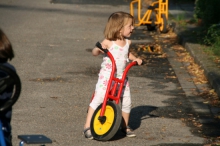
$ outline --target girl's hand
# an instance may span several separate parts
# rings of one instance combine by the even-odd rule
[[[128,58],[129,56],[129,59],[133,61],[137,61],[138,65],[141,65],[143,61],[142,60],[142,59],[135,57],[130,51]]]
[[[141,65],[143,61],[141,60],[143,59],[137,58],[132,61],[137,61],[138,65]]]

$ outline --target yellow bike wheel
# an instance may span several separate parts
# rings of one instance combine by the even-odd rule
[[[97,118],[99,118],[102,106],[102,104],[96,109],[92,117],[91,122],[90,129],[91,127],[91,132],[94,138],[98,140],[105,141],[109,140],[115,135],[119,128],[121,123],[122,116],[120,107],[116,104],[114,102],[108,101],[106,105],[106,108],[104,116],[105,116],[105,120],[104,123],[100,123],[102,122]]]
[[[159,27],[160,32],[165,33],[169,32],[168,31],[167,24],[168,26],[167,22],[167,18],[166,18],[165,14],[161,14],[161,23]]]

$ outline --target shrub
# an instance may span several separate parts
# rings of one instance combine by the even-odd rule
[[[207,33],[206,34],[203,40],[203,43],[210,46],[207,49],[212,52],[212,54],[219,56],[220,56],[220,22],[219,11],[218,13],[220,6],[220,0],[196,0],[195,5],[194,13],[196,18],[198,19],[202,19],[202,23]]]
[[[207,5],[205,4],[209,1],[207,0],[196,0],[195,3],[195,11],[194,12],[196,16],[196,18],[201,19],[202,19],[204,15],[204,11],[205,11]]]
[[[216,24],[220,22],[219,11],[218,13],[220,6],[220,0],[196,0],[195,5],[195,14],[196,18],[201,19],[203,20],[203,24],[208,27],[213,24]]]
[[[206,45],[210,45],[214,44],[214,43],[219,41],[220,39],[220,24],[213,24],[213,25],[209,27],[206,35],[204,38],[204,42]]]
[[[219,56],[220,56],[220,24],[215,24],[211,26],[208,29],[207,34],[204,38],[204,42],[205,44],[211,46],[207,48],[210,52],[211,51],[214,55]]]

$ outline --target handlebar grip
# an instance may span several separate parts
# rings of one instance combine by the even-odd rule
[[[98,42],[96,43],[96,47],[97,47],[101,50],[106,53],[108,52],[108,49],[103,49],[101,44]]]

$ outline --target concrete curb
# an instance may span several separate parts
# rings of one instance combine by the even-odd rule
[[[182,36],[180,31],[178,31],[178,27],[175,27],[174,32],[178,35],[179,41],[179,42],[190,54],[194,59],[196,63],[200,65],[204,70],[205,76],[206,76],[208,81],[213,89],[214,89],[220,99],[220,70],[214,62],[210,60],[208,56],[202,51],[201,45],[197,44],[194,44],[187,41],[187,38],[186,38]]]

